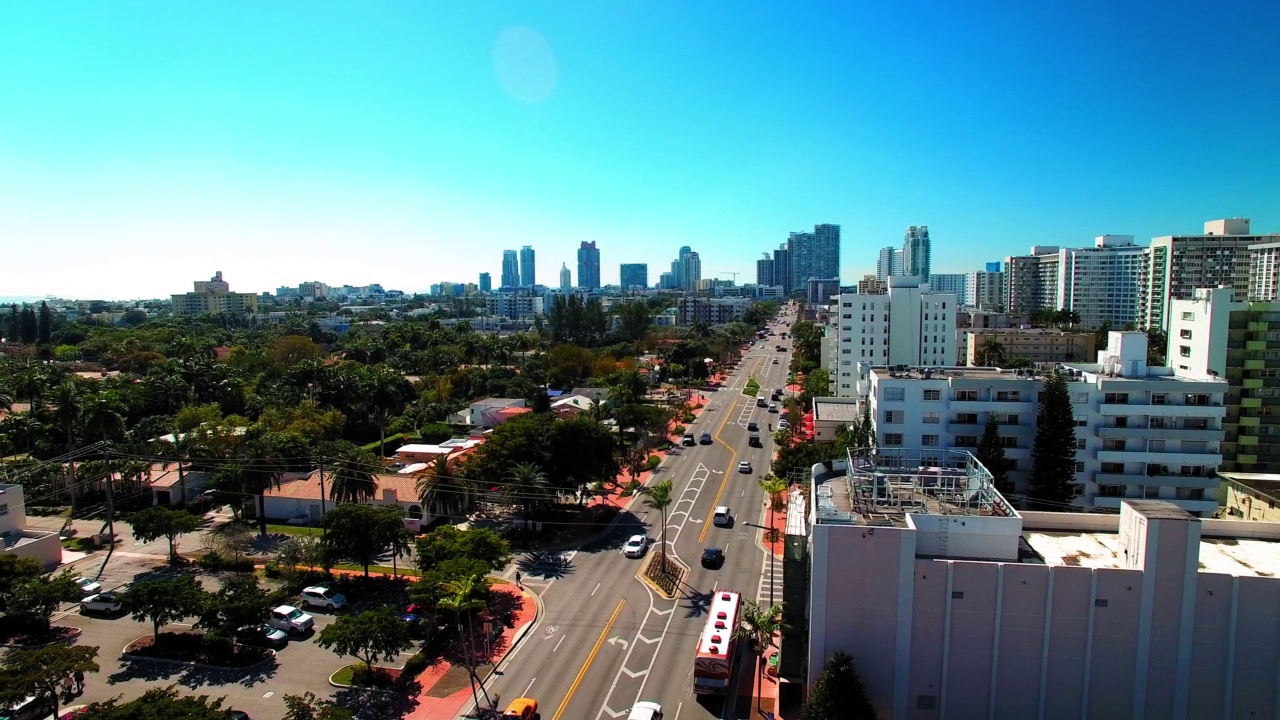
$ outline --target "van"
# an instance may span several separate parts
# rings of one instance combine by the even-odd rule
[[[697,445],[696,440],[694,434],[690,432],[683,434],[682,441],[682,445],[691,447]]]

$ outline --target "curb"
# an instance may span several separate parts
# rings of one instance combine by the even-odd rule
[[[83,629],[72,626],[57,626],[60,627],[69,627],[77,632],[68,638],[55,640],[46,643],[31,645],[24,645],[11,643],[7,643],[0,644],[0,647],[13,650],[35,650],[44,648],[59,644],[74,644],[83,634]]]
[[[539,624],[545,613],[545,607],[538,593],[528,592],[517,587],[522,596],[534,598],[535,616],[531,621],[516,629],[508,646],[501,657],[490,666],[489,672],[483,680],[487,681],[513,651],[532,633],[532,629]],[[506,583],[510,583],[505,579],[491,574],[490,577],[499,579]]]
[[[669,596],[648,578],[646,572],[647,568],[653,563],[653,559],[657,557],[658,553],[650,553],[648,557],[635,576],[638,579],[661,597],[668,600],[676,600],[679,596],[678,592]],[[677,591],[680,586],[685,584],[685,579],[690,572],[690,568],[672,553],[667,555],[668,559],[676,563],[682,570],[678,580]]]
[[[132,661],[149,662],[174,666],[186,667],[223,672],[249,671],[258,669],[270,662],[276,661],[277,655],[275,650],[267,648],[261,648],[269,653],[268,657],[261,661],[252,665],[236,668],[199,663],[192,661],[184,661],[161,658],[155,658],[138,655],[129,652],[129,648],[139,640],[152,637],[153,636],[142,636],[130,642],[122,649],[121,657]]]

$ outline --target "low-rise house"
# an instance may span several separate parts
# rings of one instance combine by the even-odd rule
[[[327,472],[321,480],[321,474],[317,472],[287,475],[278,488],[271,488],[264,496],[265,515],[270,519],[293,524],[319,525],[322,515],[337,506],[332,495],[331,475]],[[411,475],[389,474],[375,474],[374,479],[377,487],[370,505],[397,505],[404,511],[406,527],[416,532],[429,525],[436,517],[425,514],[417,495],[417,478]],[[256,503],[246,502],[246,517],[256,517]]]
[[[488,428],[496,427],[504,423],[512,417],[529,411],[523,398],[483,398],[470,403],[467,408],[448,417],[448,423]]]
[[[834,442],[841,427],[855,425],[863,420],[862,400],[855,398],[824,397],[813,399],[813,419],[814,439],[818,442]]]
[[[210,476],[208,472],[191,470],[185,467],[180,470],[177,463],[172,465],[157,463],[149,468],[147,480],[152,492],[154,505],[179,505],[191,502],[204,491]]]
[[[423,463],[430,462],[442,455],[448,455],[461,454],[483,442],[482,438],[470,437],[464,438],[453,438],[438,444],[410,444],[399,447],[396,451],[397,460],[406,463]]]
[[[606,388],[576,387],[570,390],[568,395],[577,395],[598,402],[603,402],[606,408],[611,410],[616,407],[616,401],[612,398],[611,391]]]
[[[23,486],[10,484],[0,484],[0,552],[18,557],[31,557],[37,559],[45,569],[50,569],[62,563],[62,547],[58,534],[53,532],[35,531],[26,529],[25,503]]]

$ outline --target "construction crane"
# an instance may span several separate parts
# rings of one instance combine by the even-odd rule
[[[720,274],[724,274],[733,275],[733,281],[736,285],[736,280],[737,276],[742,273],[728,271],[724,271]]]

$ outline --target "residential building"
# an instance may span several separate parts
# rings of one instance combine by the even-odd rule
[[[783,286],[785,294],[790,294],[795,288],[791,262],[791,254],[787,244],[783,243],[773,253],[773,260],[774,284]]]
[[[1249,245],[1251,268],[1248,299],[1252,301],[1269,302],[1280,302],[1280,241]]]
[[[1192,513],[1210,514],[1217,508],[1215,471],[1222,462],[1225,381],[1210,376],[1176,375],[1172,369],[1146,365],[1147,337],[1144,332],[1109,332],[1108,349],[1098,352],[1096,363],[1064,363],[1076,424],[1077,453],[1074,506],[1117,509],[1124,498],[1165,499]],[[870,370],[870,397],[879,448],[975,448],[988,415],[996,414],[1009,463],[1009,476],[1018,495],[1027,493],[1042,376],[1036,372],[987,368],[898,369],[879,367]]]
[[[27,530],[24,491],[22,485],[0,483],[0,553],[20,558],[35,558],[45,570],[50,570],[62,563],[62,546],[57,532]]]
[[[902,262],[903,266],[902,274],[920,277],[927,281],[931,275],[931,245],[927,226],[908,226],[904,237]]]
[[[860,423],[863,418],[863,402],[857,397],[819,397],[813,399],[814,434],[813,439],[818,442],[834,442],[840,430]]]
[[[711,298],[692,296],[683,296],[678,299],[677,306],[678,325],[686,326],[699,322],[709,325],[715,325],[741,321],[753,303],[750,298]]]
[[[491,274],[488,272],[481,272],[479,275],[479,291],[482,293],[488,293],[492,291],[492,283]]]
[[[465,425],[486,428],[491,428],[502,424],[513,417],[530,411],[523,398],[495,398],[487,397],[473,401],[464,409],[448,417],[447,421],[452,424]]]
[[[270,488],[264,493],[263,502],[266,517],[282,522],[291,520],[303,524],[318,525],[324,515],[338,505],[332,496],[333,485],[321,476],[320,472],[286,474],[278,485]],[[375,486],[374,496],[367,504],[378,506],[398,506],[403,511],[405,526],[413,532],[424,530],[437,518],[424,510],[419,500],[416,485],[417,479],[414,475],[377,473],[373,475]],[[244,506],[245,517],[256,518],[257,507],[255,502],[247,502]]]
[[[1009,328],[1005,329],[969,329],[965,331],[965,365],[972,366],[984,365],[979,360],[987,343],[999,344],[1005,363],[1011,363],[1017,358],[1022,358],[1036,364],[1084,361],[1096,356],[1096,336],[1089,332],[1071,332],[1054,329],[1030,328]]]
[[[876,277],[882,281],[886,281],[888,277],[895,275],[901,275],[905,274],[903,268],[903,249],[889,246],[880,249],[877,262]]]
[[[519,293],[504,293],[485,297],[488,314],[496,316],[517,319],[531,318],[544,313],[544,297]]]
[[[559,273],[559,284],[560,292],[564,294],[568,294],[572,292],[573,288],[571,275],[571,271],[567,267],[567,263],[562,263],[562,267]]]
[[[964,274],[963,306],[986,310],[1000,311],[1004,309],[1004,273],[998,270],[994,271],[972,271]]]
[[[690,251],[681,255],[680,262],[680,288],[689,292],[695,292],[699,290],[702,282],[700,256],[698,252]]]
[[[664,272],[660,274],[659,279],[658,288],[664,290],[674,290],[679,289],[679,282],[677,276],[672,272]]]
[[[1052,307],[1058,297],[1059,246],[1032,246],[1029,255],[1005,257],[1004,290],[1005,308],[1008,312],[1029,314],[1037,309]]]
[[[934,292],[952,294],[956,296],[959,306],[967,307],[973,304],[966,292],[966,275],[962,273],[936,273],[930,275],[927,279],[930,287]]]
[[[194,283],[195,292],[171,295],[172,310],[175,315],[222,314],[247,315],[256,312],[259,298],[254,293],[237,293],[229,291],[229,286],[223,279],[219,270],[210,281],[198,281]]]
[[[501,285],[502,288],[514,288],[519,287],[520,283],[519,270],[519,262],[517,251],[513,250],[504,250],[503,255]]]
[[[849,654],[879,718],[1192,718],[1271,717],[1280,712],[1275,679],[1280,671],[1280,624],[1275,622],[1280,593],[1280,535],[1275,524],[1197,518],[1162,500],[1125,499],[1116,514],[1017,512],[992,488],[989,474],[968,453],[942,455],[943,466],[931,468],[920,454],[878,451],[867,458],[851,457],[819,467],[809,484],[809,516],[788,514],[784,589],[792,630],[782,635],[779,675],[813,686],[824,663],[837,650]]]
[[[1146,249],[1135,245],[1131,235],[1103,235],[1097,237],[1093,247],[1064,249],[1060,251],[1057,286],[1058,297],[1051,308],[1072,310],[1080,315],[1079,327],[1094,329],[1106,326],[1122,328],[1138,322],[1139,290],[1143,283],[1143,260]]]
[[[815,225],[813,233],[795,232],[790,234],[787,244],[792,289],[805,289],[809,280],[813,278],[837,278],[837,284],[840,273],[840,226],[831,224]]]
[[[1225,379],[1227,385],[1222,469],[1228,472],[1247,473],[1280,473],[1280,415],[1275,408],[1280,399],[1280,302],[1239,302],[1235,300],[1235,288],[1197,289],[1192,300],[1171,300],[1166,362],[1178,372],[1213,375]]]
[[[536,271],[535,250],[530,246],[526,245],[521,249],[519,254],[520,274],[520,285],[523,287],[533,287],[536,283]]]
[[[1219,476],[1223,481],[1226,492],[1224,506],[1228,517],[1260,522],[1280,523],[1280,474],[1270,473],[1250,473],[1220,472]]]
[[[600,253],[594,241],[582,241],[578,253],[578,287],[585,290],[597,290],[601,287],[600,274]]]
[[[1249,219],[1236,218],[1207,221],[1202,235],[1165,236],[1154,238],[1144,254],[1144,280],[1139,299],[1139,327],[1146,329],[1154,328],[1167,331],[1170,322],[1166,310],[1171,299],[1192,299],[1195,289],[1229,287],[1234,290],[1234,299],[1242,301],[1248,299],[1253,266],[1249,246],[1279,241],[1280,235],[1256,235],[1251,233]]]
[[[809,278],[806,284],[807,288],[807,302],[815,304],[827,304],[833,296],[840,295],[840,282],[838,278]]]
[[[771,286],[775,284],[775,265],[772,256],[768,253],[763,253],[763,257],[756,262],[756,284],[764,286]]]
[[[624,290],[631,289],[647,289],[649,285],[648,280],[647,264],[643,263],[626,263],[620,265],[620,285]]]
[[[857,295],[883,295],[887,293],[888,289],[888,285],[885,279],[878,278],[876,275],[865,275],[863,279],[858,281],[855,288]]]

